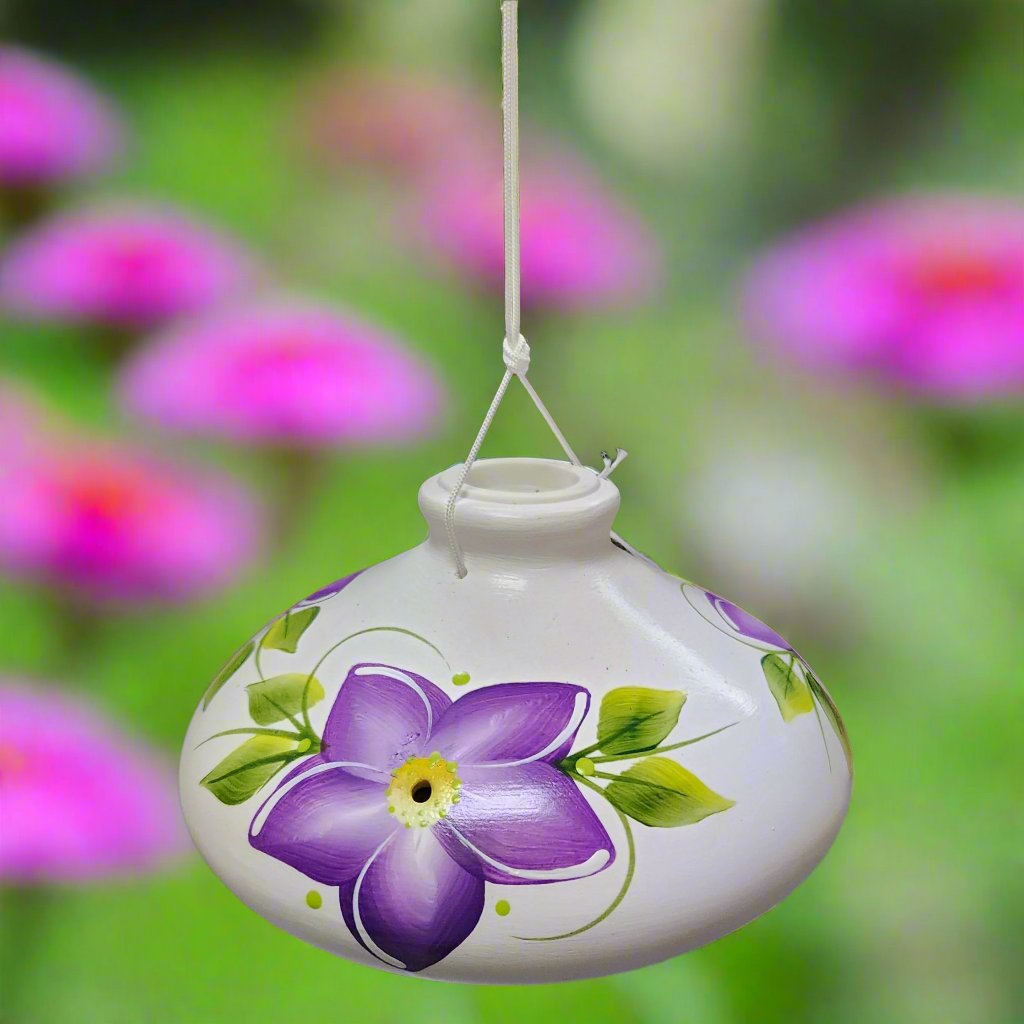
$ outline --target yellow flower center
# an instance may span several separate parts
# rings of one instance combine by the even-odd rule
[[[459,791],[462,784],[456,773],[456,763],[444,760],[438,751],[427,757],[411,757],[403,764],[392,772],[392,780],[386,792],[389,813],[394,814],[407,828],[418,827],[429,827],[445,817],[453,805],[459,802]]]

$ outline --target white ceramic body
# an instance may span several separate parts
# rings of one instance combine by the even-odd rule
[[[574,751],[594,744],[601,698],[616,687],[633,686],[685,692],[686,701],[667,743],[729,727],[724,732],[667,754],[735,805],[684,827],[651,827],[634,821],[635,867],[632,884],[612,914],[584,934],[542,943],[523,939],[567,933],[604,912],[620,889],[627,864],[622,822],[612,805],[586,787],[581,790],[616,847],[616,861],[600,873],[555,884],[486,885],[482,915],[469,936],[421,976],[469,982],[522,983],[581,978],[638,968],[713,941],[769,909],[805,878],[828,851],[847,810],[852,776],[839,734],[818,708],[785,721],[762,668],[763,650],[722,628],[714,602],[697,589],[688,595],[680,580],[610,542],[609,531],[620,499],[616,487],[589,470],[542,460],[496,460],[477,463],[458,507],[457,525],[470,572],[458,580],[443,527],[443,509],[454,470],[426,481],[419,498],[431,531],[425,543],[366,571],[321,606],[294,653],[272,649],[261,652],[263,675],[312,672],[325,651],[343,637],[377,627],[397,627],[432,643],[391,630],[365,632],[337,648],[316,671],[326,696],[309,710],[314,729],[322,727],[351,666],[362,662],[400,666],[432,681],[454,701],[483,686],[529,680],[568,682],[589,690],[591,706],[575,737]],[[250,657],[196,713],[186,738],[181,765],[181,803],[197,846],[214,871],[254,910],[302,939],[361,963],[397,971],[356,942],[339,909],[337,892],[249,844],[253,815],[286,772],[245,803],[227,806],[199,783],[245,736],[208,737],[250,724],[246,688],[260,678]],[[323,905],[313,910],[305,900],[309,891],[319,892]],[[456,687],[451,678],[464,672],[470,681]],[[500,901],[508,901],[507,915],[494,912]]]

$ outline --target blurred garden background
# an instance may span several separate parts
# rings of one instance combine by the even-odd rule
[[[13,1024],[265,1024],[336,1018],[371,1024],[426,1017],[447,1024],[580,1020],[590,1024],[1005,1023],[1020,1019],[1024,918],[1020,734],[1024,652],[1024,8],[1013,0],[522,0],[524,331],[534,350],[531,376],[585,462],[622,446],[620,533],[666,568],[724,593],[772,623],[806,653],[846,715],[857,771],[851,815],[833,850],[810,879],[773,912],[710,947],[642,971],[591,982],[513,989],[443,985],[371,971],[304,945],[251,914],[190,851],[176,818],[173,765],[193,707],[227,655],[262,623],[320,585],[417,544],[425,532],[414,498],[423,478],[462,458],[502,373],[498,0],[94,0],[9,0],[0,7],[0,624],[0,1014]],[[511,389],[483,454],[559,454],[521,389]]]

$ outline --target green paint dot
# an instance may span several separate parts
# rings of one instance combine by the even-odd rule
[[[298,743],[297,748],[297,752],[303,753],[310,749],[311,745],[311,741],[308,739],[304,739]]]
[[[452,679],[453,686],[463,686],[469,683],[471,678],[469,673],[463,672],[453,674]]]
[[[319,892],[311,890],[306,894],[306,902],[309,908],[316,910],[321,909],[323,901],[321,895]]]
[[[499,900],[495,906],[495,911],[498,915],[503,917],[508,915],[511,909],[510,904],[507,900]]]
[[[589,758],[584,757],[578,759],[575,763],[576,770],[582,775],[586,777],[593,776],[596,771],[596,767],[593,761]]]

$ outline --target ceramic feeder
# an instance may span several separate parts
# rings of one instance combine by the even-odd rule
[[[396,972],[469,982],[543,982],[590,977],[639,967],[706,944],[768,910],[808,875],[830,846],[846,813],[851,784],[850,747],[834,702],[802,657],[773,630],[723,598],[665,572],[609,536],[620,498],[614,483],[589,468],[540,459],[495,459],[473,464],[457,507],[456,524],[469,575],[455,575],[443,518],[460,466],[426,480],[418,499],[430,532],[421,546],[336,582],[294,605],[237,651],[207,690],[189,728],[181,764],[181,801],[196,844],[214,871],[254,910],[306,941],[361,963]]]

